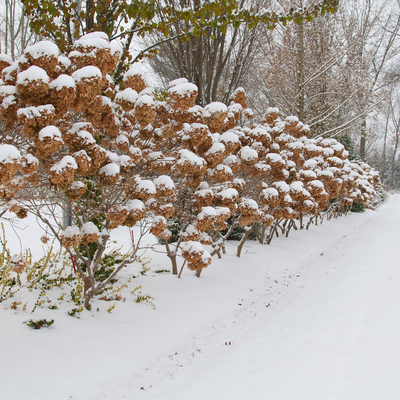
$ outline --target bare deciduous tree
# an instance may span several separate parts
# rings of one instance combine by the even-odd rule
[[[158,47],[157,56],[152,58],[150,62],[154,70],[161,79],[165,85],[168,81],[180,77],[184,77],[198,86],[199,92],[196,102],[200,105],[204,105],[213,101],[220,101],[229,105],[230,97],[235,89],[242,85],[244,79],[259,47],[260,24],[251,29],[244,24],[227,27],[226,31],[221,31],[219,26],[207,28],[201,36],[190,35],[190,40],[183,42],[179,40],[170,41]],[[199,7],[201,2],[197,0],[181,1],[167,0],[163,2],[169,6],[175,15],[182,6],[195,8]],[[189,22],[176,19],[171,27],[171,32],[174,36],[190,28]],[[263,6],[271,6],[269,1],[252,2],[253,11],[257,12]],[[147,44],[163,40],[161,34],[154,34],[152,38],[147,39]],[[238,8],[243,8],[246,4],[246,0],[241,0]],[[164,19],[163,14],[159,12],[159,18]]]
[[[26,15],[23,3],[19,0],[2,0],[0,3],[1,16],[0,17],[0,53],[9,54],[13,59],[21,54],[28,44],[32,44],[36,36],[32,32],[29,26],[29,21]]]
[[[360,141],[359,150],[361,157],[365,158],[365,139],[368,127],[368,117],[372,111],[376,113],[382,105],[386,96],[385,87],[387,83],[384,79],[386,70],[398,53],[398,37],[400,22],[398,15],[388,6],[398,7],[397,2],[373,2],[369,0],[355,0],[341,3],[338,12],[315,21],[312,25],[302,24],[295,26],[279,27],[265,42],[265,52],[257,59],[261,68],[253,68],[252,81],[253,87],[259,89],[260,99],[268,99],[271,105],[279,106],[283,113],[302,116],[304,121],[312,127],[316,136],[337,137],[344,135],[356,137]],[[291,6],[298,3],[290,1]]]

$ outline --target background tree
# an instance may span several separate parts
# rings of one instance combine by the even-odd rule
[[[363,143],[371,113],[377,113],[386,96],[385,87],[385,71],[392,63],[397,52],[398,15],[389,11],[398,6],[397,2],[378,3],[367,1],[349,1],[341,4],[337,13],[333,15],[326,15],[311,25],[303,24],[280,27],[269,36],[265,42],[263,51],[258,59],[261,68],[253,68],[250,85],[258,90],[258,96],[261,100],[266,99],[273,105],[277,105],[285,115],[293,114],[298,116],[311,127],[316,136],[337,137],[346,136]],[[364,155],[363,144],[356,147]]]
[[[199,1],[192,3],[180,2],[178,6],[170,7],[176,3],[153,0],[149,1],[131,0],[91,0],[81,1],[62,0],[58,3],[48,0],[23,0],[30,19],[30,25],[34,32],[43,37],[50,38],[58,45],[62,52],[70,51],[75,39],[81,35],[93,31],[101,31],[107,34],[111,40],[118,38],[122,43],[124,49],[115,75],[119,76],[123,68],[124,62],[131,62],[130,49],[134,37],[142,37],[154,32],[160,32],[164,37],[160,42],[166,42],[177,39],[184,41],[206,34],[208,30],[216,28],[219,33],[225,33],[229,26],[237,28],[242,24],[247,24],[252,27],[262,23],[272,30],[279,23],[286,23],[292,20],[299,22],[304,19],[310,19],[328,11],[333,12],[337,10],[338,0],[323,0],[306,9],[292,9],[285,13],[278,14],[268,10],[252,10],[251,5],[239,4],[236,0],[228,1]],[[185,21],[185,30],[175,32],[174,27],[177,21]],[[161,43],[155,43],[147,51]]]
[[[199,89],[199,93],[196,102],[202,106],[214,101],[220,101],[229,105],[231,95],[235,89],[241,85],[256,54],[259,46],[260,24],[251,29],[245,24],[227,27],[226,31],[221,31],[218,26],[212,26],[205,29],[204,33],[200,36],[189,35],[190,40],[184,42],[177,40],[167,42],[157,47],[157,57],[150,58],[150,63],[154,70],[165,86],[171,80],[183,77],[196,84]],[[179,19],[177,14],[183,5],[195,9],[201,7],[202,2],[195,0],[187,1],[183,4],[175,0],[168,0],[164,2],[170,7],[175,18],[170,28],[172,36],[177,36],[180,32],[191,31],[190,22]],[[155,33],[146,40],[148,45],[162,41],[163,37],[162,33]],[[263,1],[261,2],[252,2],[253,12],[257,12],[263,7],[270,6],[270,2]],[[247,2],[243,0],[238,3],[238,8],[243,8]],[[164,15],[159,11],[158,15],[161,20],[165,20]]]
[[[21,55],[24,49],[35,40],[35,36],[30,29],[29,24],[29,20],[26,15],[24,6],[20,0],[2,0],[0,3],[1,16],[0,17],[0,53],[7,54],[13,59],[17,56]]]
[[[370,133],[367,143],[368,162],[376,168],[380,170],[382,182],[388,190],[398,190],[400,186],[399,177],[399,169],[398,152],[400,128],[399,123],[399,95],[397,85],[392,85],[385,105],[387,108],[385,115],[375,121],[371,128],[372,131],[377,132],[373,138]]]
[[[368,0],[361,2],[350,2],[346,4],[347,10],[347,16],[344,20],[346,42],[357,42],[349,54],[347,64],[347,73],[352,75],[351,71],[359,71],[361,80],[347,79],[348,87],[355,86],[360,88],[356,104],[357,106],[356,113],[362,116],[354,130],[359,135],[359,154],[362,160],[366,158],[366,141],[368,126],[367,118],[372,109],[378,110],[383,104],[387,96],[386,86],[390,83],[386,79],[386,72],[395,58],[398,54],[398,43],[397,38],[400,27],[400,20],[397,13],[392,12],[393,8],[398,9],[399,2],[384,2],[380,4]]]

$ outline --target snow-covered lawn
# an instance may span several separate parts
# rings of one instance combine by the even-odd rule
[[[208,267],[198,279],[187,269],[180,279],[168,273],[158,273],[154,271],[169,268],[168,259],[156,253],[145,253],[152,258],[150,271],[132,280],[134,286],[142,285],[142,292],[154,296],[155,310],[144,302],[137,304],[129,295],[125,302],[95,302],[91,312],[84,310],[79,319],[68,315],[62,310],[39,309],[32,315],[27,311],[0,308],[0,398],[7,400],[96,400],[101,399],[248,400],[395,400],[400,398],[400,266],[399,257],[400,195],[390,197],[379,209],[330,221],[306,231],[291,231],[289,238],[275,238],[270,246],[247,242],[240,258],[235,257],[236,243],[228,243],[228,254]],[[40,234],[31,226],[20,233],[24,246],[31,246],[35,256],[40,255]],[[51,328],[32,330],[21,322],[31,319],[55,319]],[[129,232],[120,230],[116,238],[118,243],[129,245]],[[19,245],[9,232],[11,250],[19,253]],[[110,314],[106,308],[117,304]]]

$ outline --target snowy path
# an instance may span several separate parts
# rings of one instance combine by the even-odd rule
[[[118,302],[111,315],[106,311],[104,302],[98,301],[91,312],[85,311],[79,319],[70,317],[63,310],[53,311],[43,307],[34,313],[6,310],[0,306],[0,386],[4,400],[201,400],[400,400],[400,265],[398,251],[400,247],[400,195],[392,197],[377,210],[329,221],[308,231],[292,231],[289,238],[276,238],[269,247],[253,242],[246,243],[240,260],[235,255],[235,245],[228,244],[228,254],[205,270],[199,280],[185,269],[181,280],[170,274],[156,274],[157,269],[169,268],[164,257],[152,253],[152,271],[133,280],[134,285],[142,285],[144,292],[155,297],[156,311],[144,303]],[[21,323],[31,318],[54,318],[55,322],[50,329],[31,330]],[[24,242],[32,243],[36,231],[22,230]],[[119,245],[130,236],[121,231],[117,239]]]
[[[266,290],[269,284],[265,282],[253,296],[254,304],[245,305],[245,310],[238,314],[233,328],[233,321],[226,321],[225,327],[230,323],[230,327],[217,330],[201,350],[205,355],[189,366],[185,366],[169,380],[150,390],[142,397],[148,399],[219,399],[239,400],[246,399],[300,400],[325,399],[395,400],[400,398],[400,264],[397,252],[400,245],[400,197],[392,197],[372,218],[364,221],[362,225],[325,249],[305,267],[314,273],[303,282],[305,287],[293,291],[278,304],[267,308],[266,304],[271,296]],[[224,345],[223,341],[231,341],[231,345]]]

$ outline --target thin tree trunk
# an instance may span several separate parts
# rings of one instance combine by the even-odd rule
[[[174,275],[178,275],[177,257],[177,253],[176,251],[172,251],[169,245],[168,240],[164,239],[164,243],[167,251],[167,255],[170,260],[171,260],[172,268],[172,272]]]
[[[86,0],[86,33],[92,32],[94,28],[94,1],[92,0]]]
[[[381,177],[383,182],[385,181],[386,169],[387,168],[386,163],[387,142],[388,129],[389,125],[390,115],[390,104],[389,107],[386,120],[384,138],[383,149],[382,172]]]
[[[241,256],[241,252],[245,242],[250,234],[253,228],[253,225],[249,226],[251,227],[245,227],[245,232],[240,241],[237,251],[237,257],[239,257]]]
[[[397,152],[399,141],[399,133],[400,132],[396,131],[396,136],[394,148],[393,153],[391,171],[391,185],[393,189],[395,186],[395,181],[394,177],[395,173],[395,168]]]
[[[298,38],[299,42],[298,53],[298,95],[298,117],[300,121],[305,121],[305,97],[304,82],[305,74],[304,67],[305,69],[304,62],[304,53],[305,49],[304,44],[304,28],[303,21],[301,21],[298,27]]]
[[[278,238],[278,234],[277,229],[279,224],[279,220],[276,220],[274,224],[271,227],[269,235],[267,239],[267,244],[269,245],[271,242],[273,238],[274,234],[276,234]]]
[[[365,161],[366,153],[366,119],[365,115],[362,119],[361,124],[361,132],[360,145],[360,149],[359,153],[360,157],[363,161]]]

